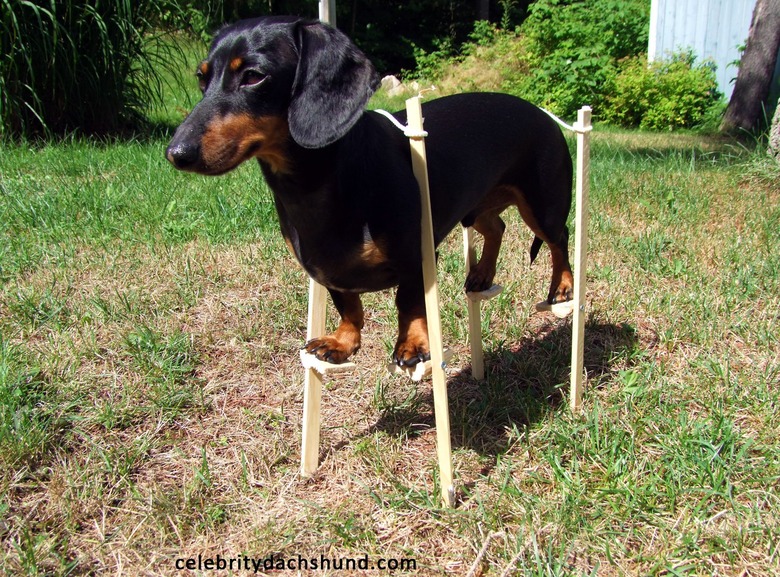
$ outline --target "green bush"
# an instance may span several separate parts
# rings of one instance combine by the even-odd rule
[[[526,42],[527,63],[532,72],[527,78],[517,78],[510,90],[565,117],[574,115],[581,106],[586,104],[598,109],[605,99],[605,87],[609,79],[614,77],[618,60],[646,51],[649,25],[649,3],[645,0],[538,0],[530,5],[530,15],[520,28]]]
[[[626,127],[638,127],[652,129],[690,128],[701,123],[721,100],[722,95],[718,92],[714,68],[710,63],[695,64],[695,57],[690,51],[672,55],[669,59],[655,61],[649,64],[645,56],[628,58],[620,62],[618,71],[610,83],[609,94],[600,115],[606,121]]]
[[[415,78],[436,79],[440,76],[442,70],[445,64],[456,57],[456,50],[452,41],[450,38],[433,39],[434,50],[426,50],[413,42],[411,44],[415,62],[415,70],[413,75]]]
[[[146,106],[160,98],[161,90],[154,68],[170,60],[171,43],[155,42],[158,38],[150,33],[161,11],[176,3],[169,2],[139,1],[0,0],[0,135],[28,136],[76,131],[92,134],[108,134],[136,127],[141,120]]]

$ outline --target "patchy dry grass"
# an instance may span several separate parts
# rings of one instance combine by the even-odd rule
[[[488,378],[483,384],[470,379],[459,237],[455,234],[441,251],[440,276],[447,341],[457,352],[448,384],[459,506],[443,511],[438,505],[431,388],[384,372],[394,338],[395,314],[389,292],[366,296],[367,327],[357,373],[327,382],[323,398],[322,466],[310,481],[298,477],[303,373],[296,358],[305,333],[306,278],[285,251],[268,193],[255,166],[215,180],[180,174],[165,166],[162,141],[104,146],[75,142],[42,148],[0,147],[0,565],[8,575],[209,575],[214,571],[177,571],[177,558],[321,558],[414,559],[419,574],[526,575],[771,575],[780,572],[778,507],[780,498],[778,295],[780,208],[779,171],[732,144],[699,136],[596,132],[594,136],[586,362],[588,382],[584,413],[573,417],[566,406],[570,323],[531,311],[546,292],[549,270],[544,258],[530,268],[526,258],[531,236],[512,213],[498,278],[507,290],[484,307]]]

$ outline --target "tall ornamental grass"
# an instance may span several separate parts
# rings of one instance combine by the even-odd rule
[[[153,73],[153,68],[170,60],[176,44],[159,42],[159,35],[152,34],[153,26],[163,11],[169,12],[176,3],[120,0],[70,1],[64,0],[0,0],[0,136],[13,137],[47,136],[75,131],[90,134],[109,134],[137,128],[143,117],[143,110],[161,98],[160,78]]]

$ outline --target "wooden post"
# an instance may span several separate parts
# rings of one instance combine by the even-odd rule
[[[591,114],[591,107],[585,106],[578,111],[578,120],[574,127],[577,135],[576,185],[575,200],[576,204],[575,221],[575,259],[572,335],[570,406],[572,411],[580,410],[582,404],[584,339],[585,305],[587,254],[588,200],[590,176],[589,171]]]
[[[322,377],[318,371],[308,366],[305,370],[303,418],[301,459],[301,475],[306,476],[312,475],[318,467],[320,428]],[[326,316],[326,288],[311,279],[309,288],[307,340],[321,336],[325,333]]]
[[[484,380],[484,355],[481,331],[481,310],[480,301],[475,299],[469,298],[467,294],[467,307],[469,326],[469,341],[471,353],[472,374],[473,378],[480,380]],[[467,277],[476,260],[476,253],[473,243],[474,231],[472,227],[465,227],[463,230],[464,244],[465,270]]]
[[[315,472],[318,466],[320,431],[322,377],[325,371],[317,364],[301,355],[305,370],[303,420],[301,459],[301,475],[310,476]],[[325,331],[327,290],[311,278],[309,290],[307,340],[323,335]],[[319,20],[336,28],[336,0],[319,0]]]
[[[449,414],[446,377],[444,370],[443,351],[434,241],[424,136],[410,136],[410,143],[414,173],[419,185],[422,211],[422,260],[426,310],[431,361],[437,443],[437,452],[440,475],[441,495],[445,506],[452,507],[455,499],[452,468]],[[406,106],[409,130],[422,135],[423,123],[420,96],[406,100]]]
[[[336,27],[336,0],[319,0],[319,19],[333,27]]]
[[[469,341],[471,352],[472,376],[477,380],[485,379],[484,356],[481,325],[481,301],[493,298],[503,291],[503,287],[499,285],[493,285],[486,290],[478,292],[466,292],[469,326]],[[474,245],[474,229],[466,226],[463,230],[463,237],[466,274],[467,278],[472,266],[476,263],[476,251]]]

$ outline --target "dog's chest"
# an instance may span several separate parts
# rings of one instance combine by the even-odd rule
[[[313,234],[312,230],[303,231],[289,221],[282,224],[282,231],[289,249],[310,277],[327,288],[344,292],[371,292],[392,287],[397,284],[396,269],[388,255],[385,244],[381,239],[375,239],[370,233],[367,225],[363,225],[359,231],[348,231],[336,228],[325,233]]]

